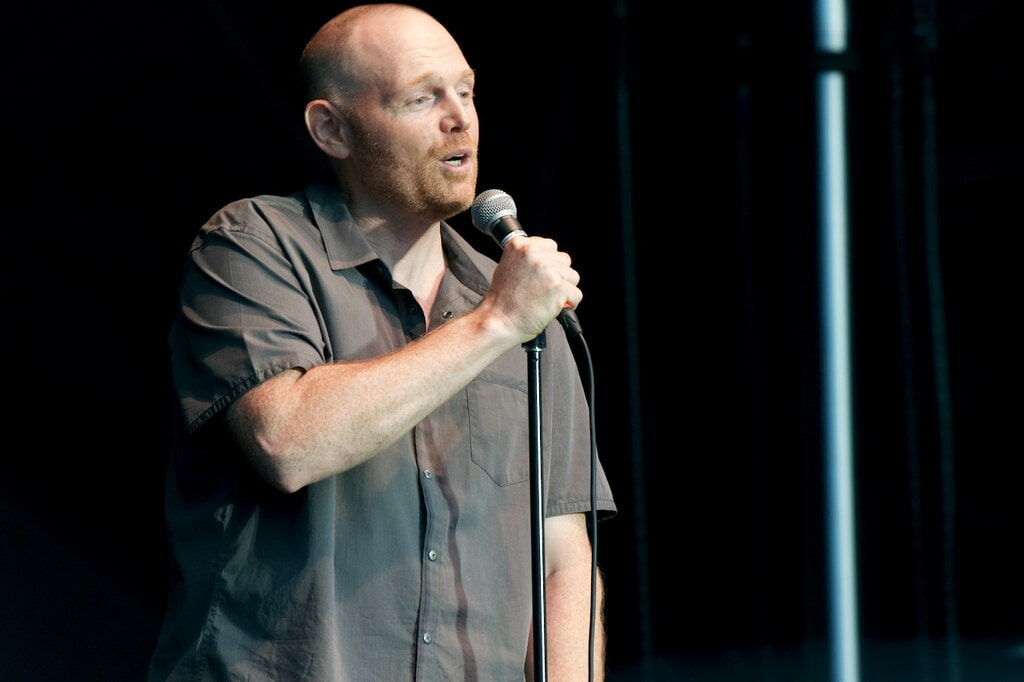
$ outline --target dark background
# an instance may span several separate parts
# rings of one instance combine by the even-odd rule
[[[513,195],[528,231],[555,237],[574,257],[586,297],[578,310],[595,368],[597,438],[621,513],[600,528],[598,552],[607,580],[608,677],[619,680],[824,680],[829,678],[816,159],[814,5],[803,2],[664,3],[595,1],[584,3],[424,3],[450,28],[478,73],[478,106],[482,123],[480,190],[497,186]],[[220,205],[241,196],[297,190],[318,160],[303,131],[293,66],[307,37],[346,3],[221,1],[80,3],[13,0],[1,12],[6,257],[4,261],[5,463],[0,481],[0,680],[141,679],[162,615],[165,559],[160,516],[168,421],[164,347],[183,252],[197,229]],[[847,79],[860,669],[866,680],[1024,680],[1024,609],[1019,376],[1021,349],[1018,274],[1021,135],[1019,16],[1013,0],[851,3],[849,54],[835,61]],[[452,222],[484,249],[493,248],[463,215]]]

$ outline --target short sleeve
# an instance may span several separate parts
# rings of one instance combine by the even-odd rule
[[[205,226],[188,255],[181,283],[179,312],[170,334],[171,365],[176,393],[188,430],[193,431],[250,388],[284,370],[295,367],[306,369],[324,362],[324,341],[314,304],[273,231],[257,212],[242,203],[224,209]]]
[[[547,498],[545,508],[546,517],[595,510],[602,521],[617,514],[617,506],[603,466],[595,454],[594,440],[596,436],[591,430],[590,407],[571,347],[560,325],[553,323],[548,328],[548,345],[542,356],[544,376],[545,400],[543,413],[546,424],[546,478]],[[591,490],[592,476],[595,490]]]

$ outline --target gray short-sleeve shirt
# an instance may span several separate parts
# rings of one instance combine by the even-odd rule
[[[170,336],[177,428],[167,490],[168,534],[176,569],[166,619],[151,665],[151,679],[428,680],[522,678],[532,611],[527,355],[521,348],[508,351],[461,391],[387,449],[361,465],[287,495],[262,481],[222,430],[218,414],[246,390],[285,369],[374,357],[401,347],[425,332],[424,314],[410,292],[397,285],[350,218],[339,191],[328,183],[316,183],[288,197],[264,196],[228,204],[204,226],[189,252],[181,290],[181,309]],[[588,407],[564,331],[553,324],[540,357],[546,515],[589,511],[591,460]],[[447,266],[429,327],[471,310],[482,298],[495,265],[445,224],[441,227]],[[596,508],[612,514],[616,505],[599,464]]]

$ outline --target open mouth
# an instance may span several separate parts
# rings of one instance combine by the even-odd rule
[[[471,162],[472,156],[472,149],[465,147],[459,148],[450,148],[450,150],[445,150],[445,154],[441,154],[441,161],[444,165],[455,168],[465,166]]]

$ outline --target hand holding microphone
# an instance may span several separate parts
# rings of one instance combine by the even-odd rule
[[[569,255],[559,251],[553,240],[542,238],[529,238],[518,221],[515,203],[508,194],[500,190],[493,189],[479,193],[471,208],[472,223],[481,231],[491,235],[505,252],[491,285],[499,298],[506,295],[513,297],[512,304],[524,304],[528,301],[550,299],[553,305],[563,306],[557,314],[559,321],[571,337],[583,333],[573,308],[583,297],[577,286],[580,276],[570,266]],[[542,323],[538,335],[550,318]]]

